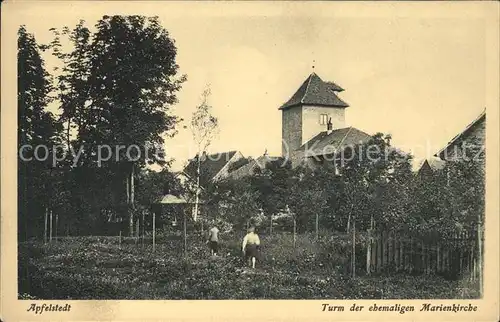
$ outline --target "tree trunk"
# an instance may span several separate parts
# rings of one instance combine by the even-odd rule
[[[130,202],[133,209],[135,208],[135,165],[136,164],[132,163],[130,180],[131,184],[130,185],[130,191],[131,189],[130,196]]]
[[[133,163],[132,162],[127,187],[128,188],[127,193],[128,206],[129,216],[129,231],[130,237],[134,237],[134,209],[135,211],[134,198],[135,187],[134,185],[135,167]]]
[[[271,214],[270,219],[270,237],[272,235],[273,223],[273,219]]]
[[[193,216],[194,223],[195,222],[197,221],[198,211],[199,198],[200,186],[200,175],[201,157],[201,153],[198,154],[197,167],[197,179],[195,197],[195,208]]]
[[[70,131],[71,121],[71,117],[68,117],[67,132],[66,134],[67,138],[66,137],[67,141],[68,149],[70,149]]]
[[[348,234],[350,230],[351,219],[351,216],[349,213],[348,218],[347,226],[346,231]]]

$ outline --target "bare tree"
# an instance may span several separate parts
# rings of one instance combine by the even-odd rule
[[[200,172],[201,162],[204,161],[206,151],[218,133],[218,119],[211,114],[212,106],[208,103],[208,99],[211,94],[210,86],[206,86],[208,87],[203,91],[202,96],[201,104],[197,106],[195,111],[192,115],[191,124],[191,130],[197,149],[197,155],[196,159],[197,163],[196,180],[194,215],[193,219],[196,221],[197,219],[199,205],[200,185]]]

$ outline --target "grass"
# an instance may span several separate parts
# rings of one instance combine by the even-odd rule
[[[476,285],[470,285],[462,280],[450,281],[437,276],[409,276],[403,275],[381,276],[359,276],[353,279],[349,277],[350,247],[348,237],[344,235],[331,236],[316,242],[311,235],[299,235],[294,250],[291,234],[276,234],[271,237],[261,236],[262,250],[256,270],[247,269],[241,254],[240,237],[225,237],[219,257],[210,257],[208,249],[199,236],[191,236],[188,242],[188,255],[183,257],[183,239],[179,236],[159,236],[154,254],[151,245],[135,245],[133,240],[127,239],[120,245],[117,238],[79,237],[63,239],[48,245],[35,241],[19,244],[19,298],[58,299],[321,299],[378,299],[477,298]],[[359,260],[358,272],[363,272],[363,261]]]

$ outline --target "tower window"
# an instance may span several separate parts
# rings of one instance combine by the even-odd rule
[[[328,115],[326,114],[320,114],[320,125],[327,125],[328,121]]]

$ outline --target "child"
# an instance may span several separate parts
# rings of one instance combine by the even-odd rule
[[[219,230],[216,226],[215,223],[212,228],[209,230],[208,234],[208,238],[207,242],[209,245],[211,251],[211,255],[213,256],[217,256],[218,248],[218,236]]]
[[[250,227],[246,236],[244,237],[242,246],[242,250],[245,255],[246,260],[248,260],[250,266],[250,261],[253,269],[255,269],[256,257],[257,257],[258,249],[259,245],[260,247],[260,240],[258,236],[255,232],[255,228],[254,227]]]

